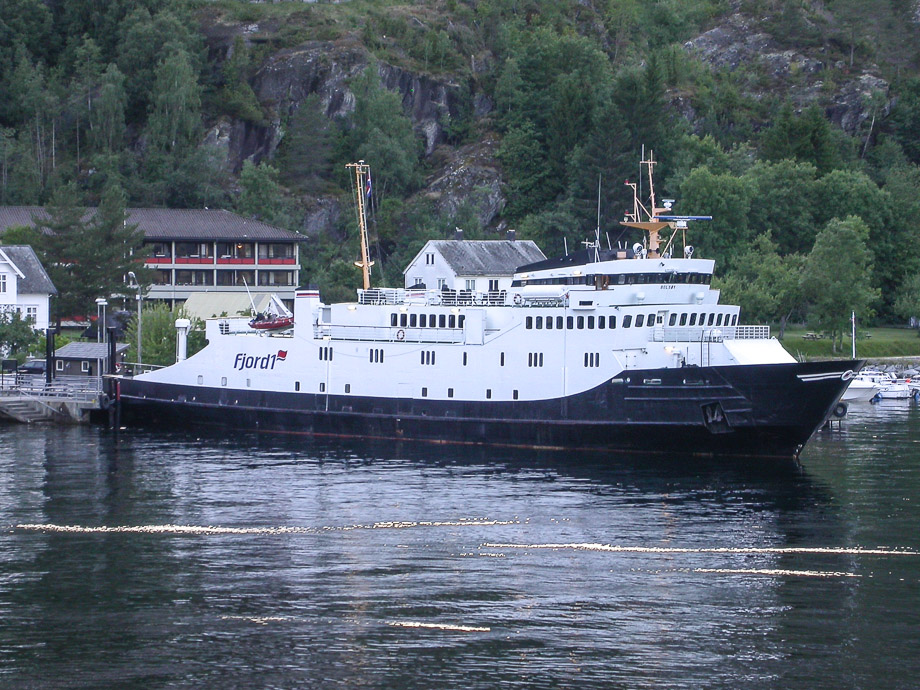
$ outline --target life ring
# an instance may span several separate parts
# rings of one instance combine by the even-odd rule
[[[844,417],[847,413],[849,407],[843,402],[838,402],[834,408],[832,412],[833,416],[839,419]]]
[[[397,341],[403,341],[405,338],[405,332],[402,328],[396,332],[396,337]]]
[[[513,298],[513,303],[518,306],[522,304],[522,297],[520,293],[516,293]]]

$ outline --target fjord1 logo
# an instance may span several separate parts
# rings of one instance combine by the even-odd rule
[[[268,370],[272,370],[278,361],[282,362],[286,360],[287,354],[287,350],[280,350],[275,354],[267,355],[260,357],[248,355],[244,353],[238,353],[235,358],[234,363],[234,368],[238,370],[255,369]]]

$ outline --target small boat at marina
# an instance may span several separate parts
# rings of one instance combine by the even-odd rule
[[[857,375],[850,381],[849,385],[841,398],[842,402],[870,402],[878,395],[882,388],[879,384],[873,381],[861,378]]]
[[[883,400],[902,400],[909,399],[913,394],[911,386],[907,381],[898,379],[890,373],[874,370],[863,370],[854,377],[854,382],[860,382],[860,385],[873,385],[878,387],[877,398]]]

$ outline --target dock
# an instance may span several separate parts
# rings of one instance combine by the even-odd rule
[[[48,423],[71,424],[88,423],[95,412],[110,408],[110,399],[104,392],[102,376],[58,376],[48,383],[43,374],[17,374],[4,377],[0,384],[0,421],[30,424],[37,423]]]

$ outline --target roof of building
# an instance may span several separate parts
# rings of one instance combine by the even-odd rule
[[[257,312],[265,311],[271,301],[271,294],[254,292],[250,296],[245,292],[203,292],[191,294],[182,306],[191,318],[197,318],[206,319],[226,316],[231,318],[250,315],[253,303]]]
[[[17,290],[18,294],[31,294],[48,295],[57,294],[57,290],[45,270],[32,248],[25,245],[0,245],[0,249],[23,275],[18,283]]]
[[[128,222],[137,224],[147,240],[186,240],[190,241],[239,240],[272,241],[304,241],[306,236],[253,219],[249,219],[226,210],[216,209],[179,209],[127,208]],[[33,206],[0,206],[0,236],[10,227],[34,226],[34,219],[45,219],[49,216],[43,207]],[[96,208],[88,208],[85,220],[95,215]]]
[[[109,354],[109,347],[108,343],[74,341],[66,344],[55,350],[55,357],[61,359],[83,360],[100,359],[106,359]],[[116,343],[116,353],[121,353],[127,350],[130,345],[123,343]]]
[[[510,275],[520,266],[545,259],[545,255],[533,241],[527,240],[430,240],[416,258],[426,251],[437,250],[452,269],[459,276]]]

